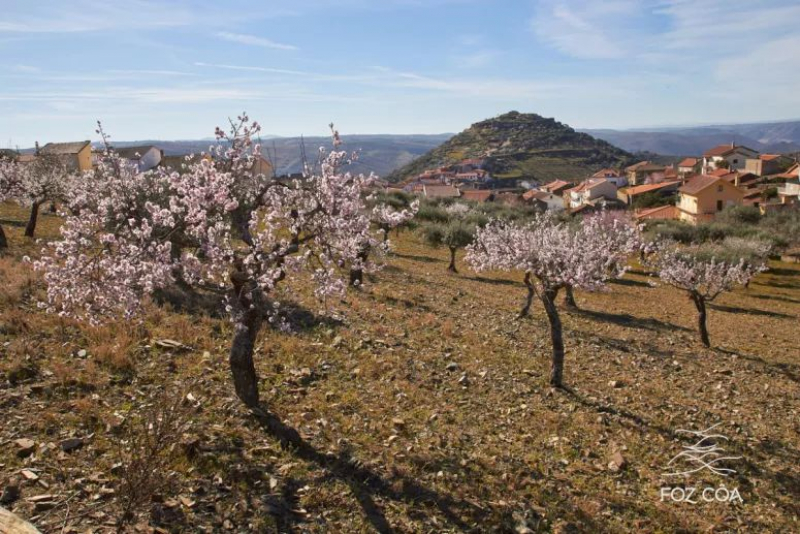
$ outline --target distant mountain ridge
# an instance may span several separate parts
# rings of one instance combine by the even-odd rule
[[[502,115],[476,123],[470,127],[411,163],[397,170],[387,178],[391,181],[398,181],[421,173],[426,170],[454,164],[466,158],[486,159],[485,168],[497,179],[520,179],[546,181],[563,178],[573,179],[588,175],[604,167],[622,167],[635,161],[633,155],[607,142],[577,131],[551,118],[513,111]]]
[[[453,134],[425,134],[395,135],[391,134],[349,135],[342,135],[343,150],[359,152],[358,160],[347,169],[351,172],[362,173],[374,172],[380,176],[385,176],[408,163],[449,139]],[[299,172],[302,168],[302,145],[300,137],[269,137],[262,139],[262,154],[276,165],[278,175]],[[123,148],[131,146],[154,145],[162,149],[167,157],[208,151],[209,147],[216,143],[213,139],[162,141],[158,140],[120,141],[112,143],[116,147]],[[305,137],[303,141],[309,163],[315,163],[320,147],[331,148],[331,137]]]
[[[638,129],[634,130],[586,129],[581,131],[605,140],[630,152],[649,152],[666,155],[679,156],[700,155],[705,150],[714,146],[734,142],[739,145],[744,145],[764,153],[790,153],[800,151],[800,121],[786,121],[743,124]]]

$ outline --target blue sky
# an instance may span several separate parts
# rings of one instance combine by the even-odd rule
[[[795,1],[685,0],[282,0],[243,1],[67,0],[29,2],[0,0],[0,146],[31,146],[36,139],[42,142],[94,138],[94,120],[101,119],[114,140],[209,138],[215,125],[244,110],[264,124],[264,133],[277,135],[324,134],[330,120],[345,133],[435,133],[459,131],[473,122],[514,109],[551,116],[578,128],[618,128],[791,119],[800,118],[800,3]]]

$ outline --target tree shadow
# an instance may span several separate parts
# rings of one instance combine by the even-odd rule
[[[342,325],[342,321],[332,317],[316,314],[298,303],[289,301],[282,301],[280,311],[280,315],[284,318],[294,331],[304,331],[313,329],[322,326],[330,328],[338,327]]]
[[[392,255],[400,258],[423,262],[428,263],[444,263],[445,260],[424,255],[404,254],[395,251]]]
[[[741,358],[747,361],[759,364],[769,371],[780,374],[794,382],[800,384],[800,365],[787,363],[771,363],[758,356],[747,355],[730,349],[717,348],[716,350],[721,353]]]
[[[0,225],[19,228],[24,228],[27,224],[27,222],[14,219],[1,218],[0,221]]]
[[[157,290],[153,293],[153,300],[160,306],[169,305],[176,313],[207,316],[214,318],[221,318],[225,315],[224,296],[214,293],[197,290],[189,285],[177,283]]]
[[[794,303],[800,304],[800,299],[794,299],[789,297],[777,295],[750,295],[751,297],[763,300],[773,300],[785,302]]]
[[[575,390],[567,386],[564,386],[560,389],[571,399],[585,407],[601,413],[613,415],[630,424],[637,428],[642,427],[655,431],[668,439],[687,441],[686,436],[678,433],[674,430],[655,423],[634,412],[592,399],[582,395]]]
[[[792,282],[783,282],[769,281],[765,282],[755,281],[751,283],[758,285],[768,287],[778,288],[785,289],[795,289],[800,287],[800,284]]]
[[[518,286],[522,287],[524,285],[521,283],[516,281],[505,279],[492,279],[479,276],[472,277],[472,279],[478,282],[494,285]]]
[[[687,328],[653,318],[643,318],[637,317],[627,314],[616,314],[607,312],[597,311],[579,308],[569,310],[571,313],[597,320],[611,323],[627,327],[642,328],[647,330],[660,331],[691,331]]]
[[[329,472],[330,476],[346,483],[361,507],[369,523],[380,533],[390,533],[395,532],[381,508],[375,501],[375,496],[414,505],[421,503],[435,506],[448,523],[462,532],[476,532],[489,511],[474,504],[445,495],[424,487],[415,480],[396,474],[390,480],[362,465],[345,452],[336,455],[319,451],[302,437],[297,430],[285,424],[277,417],[261,410],[253,410],[256,421],[266,432],[278,439],[281,447],[307,462],[313,463]]]
[[[612,278],[609,283],[618,285],[639,287],[643,287],[651,289],[654,287],[646,282],[631,279],[627,278],[615,279]]]
[[[771,267],[767,272],[767,274],[772,274],[782,276],[800,276],[800,270],[792,269],[781,268],[777,268]]]
[[[737,314],[742,314],[780,318],[794,318],[797,316],[777,312],[762,310],[728,306],[710,303],[707,306],[712,309],[719,311]]]

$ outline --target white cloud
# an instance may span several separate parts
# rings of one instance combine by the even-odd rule
[[[641,15],[641,3],[631,0],[598,1],[594,0],[545,0],[540,4],[534,17],[530,22],[531,28],[541,41],[567,55],[582,59],[618,59],[626,56],[632,51],[628,43],[640,33],[634,24]]]
[[[297,46],[276,42],[266,38],[252,35],[227,32],[218,32],[214,35],[219,38],[228,41],[248,45],[281,50],[297,50]]]

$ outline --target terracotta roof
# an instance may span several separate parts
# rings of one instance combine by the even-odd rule
[[[493,196],[493,192],[489,190],[467,190],[461,192],[462,199],[472,201],[484,202],[490,200]]]
[[[590,178],[581,183],[576,186],[565,191],[566,192],[580,192],[593,189],[594,188],[605,183],[611,183],[608,179],[604,178]]]
[[[764,161],[771,161],[785,156],[778,154],[763,154],[759,156],[760,159]]]
[[[730,170],[726,168],[719,168],[706,174],[711,176],[720,177],[727,176],[725,175],[732,174]]]
[[[591,175],[592,179],[593,178],[620,177],[620,173],[616,170],[611,168],[604,168]]]
[[[681,182],[675,181],[666,181],[661,183],[651,184],[647,184],[636,186],[628,187],[621,190],[628,196],[634,196],[670,187],[675,186]]]
[[[692,157],[687,157],[680,162],[678,163],[678,167],[693,167],[697,165],[700,159]]]
[[[60,155],[70,155],[77,154],[87,146],[90,145],[90,141],[59,143],[49,143],[43,146],[40,150],[41,154]]]
[[[638,170],[639,168],[643,166],[648,165],[652,162],[649,161],[642,161],[627,167],[625,169],[626,172],[630,172]]]
[[[677,178],[677,170],[672,167],[666,167],[664,171],[664,174],[665,178]]]
[[[459,197],[461,193],[458,189],[450,185],[424,185],[423,190],[426,197],[433,198],[455,197]]]
[[[653,208],[646,209],[639,211],[634,215],[637,220],[648,219],[679,219],[679,213],[677,207],[673,205],[666,205]]]
[[[707,151],[703,154],[706,157],[723,156],[737,149],[742,149],[754,152],[758,152],[745,146],[740,145],[736,145],[732,143],[717,146]]]
[[[572,183],[561,180],[555,180],[543,186],[542,185],[542,189],[554,193],[564,189],[572,186]]]
[[[697,175],[688,180],[683,186],[679,188],[679,191],[690,195],[694,195],[699,192],[708,187],[722,181],[719,177],[708,175]]]

